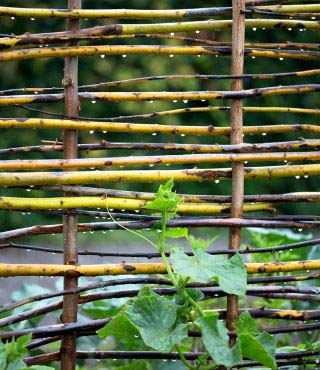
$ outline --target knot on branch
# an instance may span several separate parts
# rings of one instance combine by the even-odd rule
[[[68,76],[65,76],[62,81],[62,85],[65,89],[66,88],[74,86],[74,84],[72,78]]]

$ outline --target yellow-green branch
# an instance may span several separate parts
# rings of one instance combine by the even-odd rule
[[[186,101],[191,100],[242,99],[257,97],[263,97],[279,95],[296,94],[300,94],[320,91],[320,84],[305,84],[301,85],[276,86],[234,91],[197,91],[175,92],[88,92],[83,92],[79,93],[79,98],[83,100],[117,102],[128,101],[152,101],[157,100],[161,101],[174,100]],[[64,94],[40,94],[38,95],[16,95],[0,96],[0,105],[11,105],[37,103],[50,103],[64,101]]]
[[[114,132],[137,133],[164,134],[175,135],[208,135],[212,136],[221,135],[230,135],[230,127],[202,126],[186,126],[128,123],[72,120],[52,119],[25,118],[11,119],[0,118],[0,128],[27,128],[50,129],[72,129],[90,131]],[[320,126],[307,124],[290,124],[278,125],[244,126],[244,134],[250,135],[255,134],[280,133],[296,133],[307,132],[320,133]]]
[[[116,157],[94,158],[68,159],[55,159],[33,160],[0,160],[0,171],[33,170],[62,169],[93,168],[125,166],[165,165],[186,164],[216,163],[237,162],[252,162],[289,161],[314,161],[320,159],[320,152],[294,152],[290,153],[284,152],[276,153],[242,153],[220,154],[197,154],[175,155],[141,156]]]
[[[208,181],[232,178],[232,170],[228,168],[213,169],[209,168],[207,169],[169,170],[159,170],[105,171],[45,172],[39,172],[21,173],[17,172],[9,173],[0,173],[0,186],[4,187],[9,186],[55,185],[78,185],[82,184],[115,183],[113,182],[125,183],[165,182],[172,179],[176,182]],[[320,174],[320,164],[312,164],[308,165],[292,165],[280,166],[258,167],[248,167],[244,169],[246,179],[287,177],[296,176],[311,176]]]
[[[154,10],[134,9],[83,9],[79,10],[75,9],[71,10],[66,9],[30,8],[10,7],[2,6],[0,9],[0,15],[5,16],[17,17],[50,18],[84,19],[118,18],[123,19],[145,19],[174,18],[172,19],[191,17],[207,17],[218,16],[231,13],[232,7],[226,7],[195,8],[187,9]],[[307,13],[316,13],[320,12],[320,4],[301,4],[299,5],[274,5],[249,7],[248,10],[257,11],[261,10],[273,13]]]
[[[78,57],[101,55],[192,55],[230,55],[231,49],[228,47],[217,48],[212,46],[173,46],[151,45],[99,45],[97,46],[86,46],[34,48],[13,50],[4,51],[0,53],[0,62],[6,62],[19,60],[58,57],[63,58],[69,56],[80,56]],[[245,55],[251,57],[286,58],[294,59],[313,60],[317,61],[320,60],[320,56],[318,52],[312,51],[288,50],[246,49]],[[7,47],[19,46],[19,42],[28,45],[27,40],[12,38],[0,39],[0,45]],[[47,40],[43,39],[44,45]]]
[[[54,265],[21,264],[0,264],[0,277],[26,276],[95,276],[124,275],[131,274],[135,275],[142,274],[166,274],[166,269],[163,263],[123,263],[121,264],[89,265],[72,266],[74,265]],[[306,261],[278,262],[264,263],[247,263],[246,266],[248,274],[261,273],[266,273],[289,272],[305,270],[316,270],[320,269],[320,260],[308,260]]]
[[[63,209],[86,208],[101,208],[114,209],[137,210],[143,209],[149,202],[142,200],[107,197],[108,198],[98,197],[68,197],[46,198],[29,198],[7,197],[0,197],[0,209],[13,210],[30,210]],[[183,214],[187,213],[202,214],[218,214],[230,211],[230,204],[198,203],[183,203],[178,205],[177,212]],[[269,203],[252,203],[244,205],[244,212],[267,211],[273,211],[274,209]]]

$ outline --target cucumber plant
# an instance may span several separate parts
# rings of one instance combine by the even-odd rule
[[[156,293],[149,287],[143,287],[135,298],[130,299],[126,305],[118,312],[108,324],[97,332],[102,339],[111,336],[125,336],[142,339],[145,345],[157,351],[164,353],[176,350],[182,362],[187,369],[194,370],[209,370],[221,366],[228,368],[241,364],[244,358],[253,360],[273,370],[277,368],[275,357],[275,341],[272,335],[261,331],[254,320],[247,311],[243,312],[235,326],[237,337],[235,345],[230,348],[228,331],[223,320],[220,320],[217,312],[204,310],[201,303],[205,299],[203,292],[199,289],[187,287],[190,281],[205,283],[215,280],[224,292],[240,296],[245,296],[247,287],[247,274],[245,265],[240,255],[236,253],[232,258],[222,255],[211,256],[206,251],[210,242],[190,236],[186,228],[167,229],[167,222],[176,216],[177,205],[183,200],[173,190],[173,181],[169,181],[159,187],[154,200],[148,203],[145,208],[161,215],[160,221],[156,224],[157,238],[156,242],[142,236],[146,240],[159,251],[168,276],[176,291],[175,295],[170,299]],[[189,363],[184,356],[183,351],[184,344],[188,339],[189,330],[198,330],[201,334],[202,344],[206,350],[207,354],[199,357],[195,362]],[[193,256],[188,256],[182,248],[170,245],[168,239],[183,237],[187,239],[193,252]],[[171,251],[168,259],[167,250]]]

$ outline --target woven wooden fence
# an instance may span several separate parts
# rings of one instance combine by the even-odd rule
[[[35,276],[64,276],[64,290],[6,305],[0,309],[2,313],[29,302],[57,297],[56,303],[0,319],[1,328],[61,309],[61,324],[13,331],[1,331],[2,340],[7,340],[28,333],[33,333],[33,340],[29,345],[30,354],[25,363],[30,365],[61,361],[61,369],[75,369],[77,358],[180,359],[177,353],[107,351],[103,352],[77,351],[77,337],[93,334],[108,322],[110,318],[77,323],[78,306],[90,301],[135,295],[136,291],[103,292],[79,295],[83,292],[112,285],[139,284],[166,285],[157,274],[167,274],[163,263],[152,263],[151,258],[159,257],[158,252],[78,252],[77,233],[85,231],[105,231],[122,229],[142,230],[151,228],[157,221],[144,207],[153,198],[155,193],[117,190],[117,183],[163,183],[171,179],[176,183],[191,182],[208,182],[212,184],[211,194],[198,194],[183,194],[177,217],[168,222],[168,227],[227,228],[229,235],[229,246],[209,253],[233,255],[237,250],[244,256],[254,253],[274,252],[318,245],[316,240],[269,248],[240,250],[242,228],[260,227],[265,228],[308,229],[318,228],[319,217],[303,215],[303,203],[320,201],[320,192],[278,193],[274,186],[268,194],[260,194],[258,184],[255,195],[245,195],[245,184],[253,179],[263,182],[282,177],[304,178],[320,175],[319,126],[315,123],[305,123],[304,117],[318,117],[318,106],[309,108],[269,106],[266,102],[276,95],[302,94],[307,100],[320,90],[320,84],[304,82],[309,77],[319,78],[319,44],[304,42],[262,43],[252,42],[244,34],[257,30],[284,32],[294,29],[319,32],[320,4],[293,4],[289,1],[233,0],[232,6],[198,8],[190,9],[139,10],[121,9],[81,9],[81,0],[68,0],[68,9],[19,8],[0,6],[1,19],[8,17],[66,19],[67,31],[36,34],[0,35],[0,64],[43,58],[64,58],[64,76],[61,87],[30,87],[0,91],[0,106],[12,106],[31,111],[34,118],[0,118],[0,130],[15,135],[21,129],[61,130],[63,140],[34,146],[2,148],[0,164],[1,210],[45,213],[63,216],[63,224],[38,225],[0,232],[1,248],[21,248],[50,253],[53,249],[15,244],[15,240],[23,237],[63,232],[63,264],[0,264],[0,277]],[[132,55],[160,55],[164,58],[184,56],[209,58],[207,74],[135,76],[125,80],[104,82],[78,86],[78,58],[93,56],[110,57],[121,54],[125,64]],[[249,280],[248,296],[316,301],[320,260],[280,262],[271,260],[267,263],[246,263]],[[80,105],[84,101],[113,103],[167,101],[173,104],[170,110],[102,119],[79,117]],[[256,318],[294,319],[303,322],[293,325],[266,328],[272,334],[319,330],[319,311],[248,309]],[[181,83],[188,80],[212,81],[219,87],[220,80],[230,82],[230,89],[196,91],[139,91],[139,84],[157,80]],[[270,59],[270,68],[284,59],[304,60],[315,64],[314,69],[274,73],[244,74],[246,60],[257,57]],[[230,124],[226,126],[216,125],[188,124],[188,114],[203,114],[222,111],[230,112]],[[79,131],[128,134],[128,142],[78,142]],[[239,314],[239,297],[227,294],[227,307],[221,307],[220,313],[231,333]],[[314,368],[316,351],[277,354],[278,365],[309,363]],[[10,197],[5,193],[12,188],[42,189],[47,192],[62,193],[61,197]],[[119,256],[119,264],[79,265],[78,255]],[[129,275],[136,276],[78,287],[79,276]],[[280,203],[301,203],[301,216],[270,215]],[[63,159],[6,159],[11,154],[26,153],[63,154]],[[61,339],[61,351],[35,356],[33,350]],[[231,69],[228,75],[219,74],[215,67],[215,57],[225,58]],[[110,212],[118,221],[79,223],[82,216],[109,217]],[[232,183],[231,195],[216,195],[214,185],[219,182]],[[226,30],[230,31],[230,41],[216,41],[200,34],[211,35]],[[109,153],[113,150],[130,151],[130,155],[92,157],[91,152]],[[224,296],[223,292],[212,283],[206,286],[208,298]],[[249,126],[243,119],[243,113],[261,113],[259,121]],[[58,102],[64,102],[64,114],[49,114],[47,107]],[[296,135],[292,141],[266,141],[270,134],[274,137],[284,133]],[[262,117],[265,112],[278,112],[279,122],[265,124]],[[315,287],[306,289],[285,283],[313,279]],[[160,135],[164,142],[146,142],[138,139],[141,134]],[[303,113],[301,122],[283,123],[289,113]],[[213,138],[211,144],[191,144],[194,136]],[[184,114],[185,125],[170,124],[170,118]],[[81,21],[100,20],[95,28],[82,28]],[[144,263],[120,262],[131,257],[148,258]],[[136,87],[133,92],[111,91],[128,85]],[[175,108],[174,102],[193,102],[191,107]],[[200,353],[185,353],[186,360],[194,360]],[[157,124],[157,117],[168,117],[168,124]],[[258,139],[256,143],[245,143],[249,134]],[[229,143],[213,144],[222,137],[228,138]],[[122,42],[138,38],[141,44]],[[244,98],[246,103],[259,102],[259,106],[244,105]],[[170,288],[162,289],[163,294],[170,294]],[[148,151],[149,155],[139,155],[140,150]],[[164,165],[174,165],[176,169],[166,169]],[[300,80],[297,84],[291,84],[290,79]],[[278,86],[279,78],[287,84]],[[179,134],[187,140],[176,140]],[[231,104],[222,107],[221,101]],[[44,86],[47,76],[42,76]]]

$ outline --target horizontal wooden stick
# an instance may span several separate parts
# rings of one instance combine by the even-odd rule
[[[105,82],[83,85],[79,86],[79,90],[98,88],[107,88],[116,87],[129,84],[134,84],[147,82],[160,81],[185,80],[193,79],[208,80],[233,79],[264,79],[272,79],[292,77],[305,77],[319,75],[320,73],[320,69],[314,69],[310,70],[306,70],[290,72],[258,74],[226,75],[221,74],[209,75],[196,74],[196,75],[189,74],[179,75],[161,75],[133,78],[129,79]],[[309,109],[285,107],[243,107],[246,112],[265,111],[290,112],[297,113],[312,113],[319,112],[319,109]],[[38,93],[63,91],[63,87],[28,87],[24,88],[1,90],[0,95],[3,95],[13,93]],[[197,109],[206,109],[214,111],[215,110],[229,110],[229,107],[213,107],[204,107],[192,108],[191,112]]]
[[[147,170],[125,171],[121,170],[97,171],[65,172],[42,172],[22,173],[16,172],[0,173],[0,187],[16,187],[42,185],[73,185],[121,182],[133,183],[158,182],[164,182],[172,179],[176,182],[210,181],[231,178],[232,172],[230,168],[222,168],[216,169],[209,168],[205,169],[169,170]],[[280,166],[258,167],[246,167],[244,170],[246,179],[268,178],[268,179],[280,177],[305,176],[320,175],[320,164],[311,164],[309,165],[292,165]]]
[[[46,115],[64,119],[71,119],[83,121],[88,121],[111,122],[122,120],[142,119],[153,118],[169,115],[189,113],[203,112],[218,111],[229,111],[231,107],[219,106],[214,106],[185,108],[175,109],[168,110],[142,114],[130,115],[124,115],[112,117],[102,118],[96,118],[85,117],[81,116],[77,117],[68,116],[63,114],[55,113],[45,110],[41,110],[18,104],[14,104],[15,107],[21,109],[32,112],[40,113]],[[260,113],[269,112],[288,113],[311,114],[319,114],[319,109],[305,108],[277,107],[244,107],[244,112],[256,112]]]
[[[137,360],[142,359],[170,361],[180,360],[179,353],[175,352],[165,353],[161,353],[154,351],[77,351],[77,358],[80,359],[126,359]],[[317,360],[307,360],[303,358],[319,355],[319,351],[312,351],[302,350],[304,351],[287,352],[277,353],[276,356],[278,366],[295,365],[305,366],[307,364],[317,364]],[[25,362],[30,366],[48,363],[52,361],[58,361],[60,358],[60,352],[51,352],[48,353],[25,358]],[[195,361],[201,356],[206,355],[206,352],[183,352],[184,358],[189,361]],[[251,361],[246,361],[242,364],[237,366],[237,368],[246,368],[260,365],[259,363]],[[292,359],[296,361],[289,361]]]
[[[152,284],[168,286],[172,286],[172,282],[167,279],[151,277],[134,277],[136,278],[113,279],[97,283],[93,283],[75,288],[52,292],[29,297],[19,301],[5,305],[0,308],[0,313],[4,313],[25,305],[33,302],[37,302],[69,294],[75,294],[97,289],[104,289],[108,287],[140,284]],[[320,273],[310,273],[306,274],[298,274],[287,276],[277,276],[261,277],[247,278],[247,284],[262,284],[294,282],[301,281],[314,280],[320,278]],[[218,283],[216,281],[212,281],[206,284],[202,283],[188,283],[187,287],[191,288],[208,287],[217,287]],[[55,303],[53,306],[54,310],[60,307],[58,302],[58,307]]]
[[[320,148],[320,140],[316,139],[304,139],[302,140],[280,142],[258,143],[247,143],[239,145],[209,144],[193,144],[171,143],[158,143],[122,142],[109,142],[102,140],[101,143],[83,144],[78,144],[78,150],[87,152],[117,149],[128,149],[154,151],[158,151],[162,150],[169,151],[181,151],[197,153],[219,153],[223,152],[232,153],[240,153],[266,151],[279,150],[284,150],[288,151],[293,150],[312,149],[316,150]],[[40,145],[15,147],[0,149],[0,156],[7,156],[10,154],[39,152],[43,153],[52,152],[60,152],[63,150],[62,143],[54,141],[45,141],[46,145]]]
[[[159,10],[125,9],[83,9],[79,10],[75,9],[71,10],[64,9],[32,8],[9,7],[3,6],[0,9],[0,15],[4,16],[32,18],[56,18],[79,19],[99,19],[108,18],[131,19],[152,19],[171,18],[175,19],[179,18],[196,17],[208,17],[224,15],[230,15],[232,11],[232,7],[219,7],[201,8],[181,9]],[[298,5],[275,5],[251,7],[247,8],[248,12],[261,10],[272,13],[299,13],[303,12],[316,13],[320,12],[320,4],[302,4]]]
[[[237,91],[198,91],[176,92],[83,92],[79,93],[79,97],[83,100],[116,102],[125,101],[143,101],[166,100],[195,100],[236,99],[258,97],[263,97],[279,95],[295,94],[299,94],[311,92],[316,92],[320,90],[320,84],[307,84],[303,85],[293,85],[269,87],[260,88]],[[47,103],[60,102],[64,100],[64,94],[39,94],[37,95],[16,95],[0,96],[0,105],[28,104],[31,103]]]
[[[252,228],[251,227],[278,228],[286,228],[309,229],[320,226],[318,221],[301,222],[298,220],[293,220],[285,221],[281,220],[249,219],[217,218],[189,218],[186,220],[175,219],[168,222],[168,227],[232,227],[234,226]],[[78,224],[78,232],[88,232],[114,230],[119,230],[125,228],[133,230],[138,230],[149,229],[153,227],[158,220],[152,220],[150,221],[144,221],[110,222],[84,223]],[[49,234],[62,233],[62,224],[57,224],[55,225],[39,225],[6,231],[0,233],[0,242],[6,242],[23,237]]]
[[[146,200],[152,200],[155,198],[155,194],[151,192],[141,192],[121,190],[100,188],[76,186],[60,185],[55,186],[36,186],[35,189],[39,189],[47,191],[60,192],[73,192],[80,195],[97,196],[104,196],[122,198]],[[270,194],[245,195],[244,200],[248,202],[303,202],[316,201],[320,199],[320,192],[298,192],[294,193]],[[226,203],[231,201],[231,197],[227,195],[215,195],[193,194],[177,194],[184,202],[191,202],[195,203],[204,202],[209,202]],[[296,216],[302,218],[304,216]],[[318,216],[310,216],[314,218]],[[287,216],[281,216],[285,218]]]
[[[73,10],[63,9],[33,8],[28,8],[8,7],[2,6],[0,9],[0,15],[5,16],[43,18],[56,18],[79,19],[102,19],[107,18],[130,19],[152,19],[171,18],[175,19],[179,18],[196,17],[209,17],[217,15],[230,14],[232,7],[218,7],[202,8],[180,9],[158,10],[126,9],[71,9]]]
[[[117,132],[140,133],[160,134],[179,135],[203,135],[214,136],[221,135],[230,136],[230,127],[222,127],[210,125],[208,126],[187,126],[156,124],[124,123],[116,122],[82,121],[73,120],[51,119],[25,118],[0,118],[0,128],[28,128],[51,129],[73,129],[89,131],[93,134],[95,130],[105,132]],[[281,124],[277,125],[244,126],[243,130],[244,134],[249,135],[253,134],[282,133],[294,133],[307,132],[320,133],[320,128],[318,125],[308,124]]]
[[[0,53],[0,62],[6,62],[20,60],[58,57],[77,56],[114,55],[195,55],[214,55],[218,56],[230,55],[232,49],[228,47],[200,46],[174,46],[152,45],[97,45],[93,46],[56,47],[46,48],[35,48],[12,50],[4,51]],[[267,49],[245,49],[245,55],[249,57],[286,58],[292,59],[313,60],[317,61],[320,60],[320,55],[318,51],[285,50]],[[5,42],[2,42],[3,48],[14,47],[14,39],[9,39]],[[47,43],[45,39],[44,44]]]
[[[49,198],[28,198],[6,197],[0,197],[0,209],[12,210],[17,209],[29,210],[36,209],[63,209],[86,208],[126,209],[127,210],[139,210],[144,208],[149,203],[143,200],[130,199],[114,198],[108,197],[104,199],[100,197],[71,197]],[[228,212],[230,208],[230,204],[221,205],[209,203],[194,204],[190,203],[183,203],[178,205],[177,210],[180,213],[193,213],[210,214],[215,213]],[[254,204],[244,204],[244,212],[252,212],[264,210],[270,211],[275,210],[269,204],[263,203],[258,203]]]
[[[33,170],[65,169],[88,168],[92,169],[104,167],[118,167],[155,165],[180,164],[226,163],[227,162],[253,162],[294,161],[316,161],[320,159],[320,152],[295,152],[291,153],[285,152],[279,152],[277,153],[251,153],[217,154],[164,155],[152,156],[140,156],[116,157],[94,158],[72,159],[53,159],[31,160],[0,160],[0,171]]]
[[[125,263],[121,264],[91,265],[82,265],[78,266],[68,265],[53,265],[45,264],[41,265],[31,264],[0,264],[0,277],[25,276],[107,276],[112,275],[110,276],[133,274],[133,275],[142,274],[162,274],[166,273],[166,269],[163,263],[144,263],[128,264]],[[286,272],[306,270],[315,270],[320,269],[320,260],[309,260],[307,261],[277,262],[265,263],[247,263],[246,265],[248,274],[259,273],[265,273]]]

